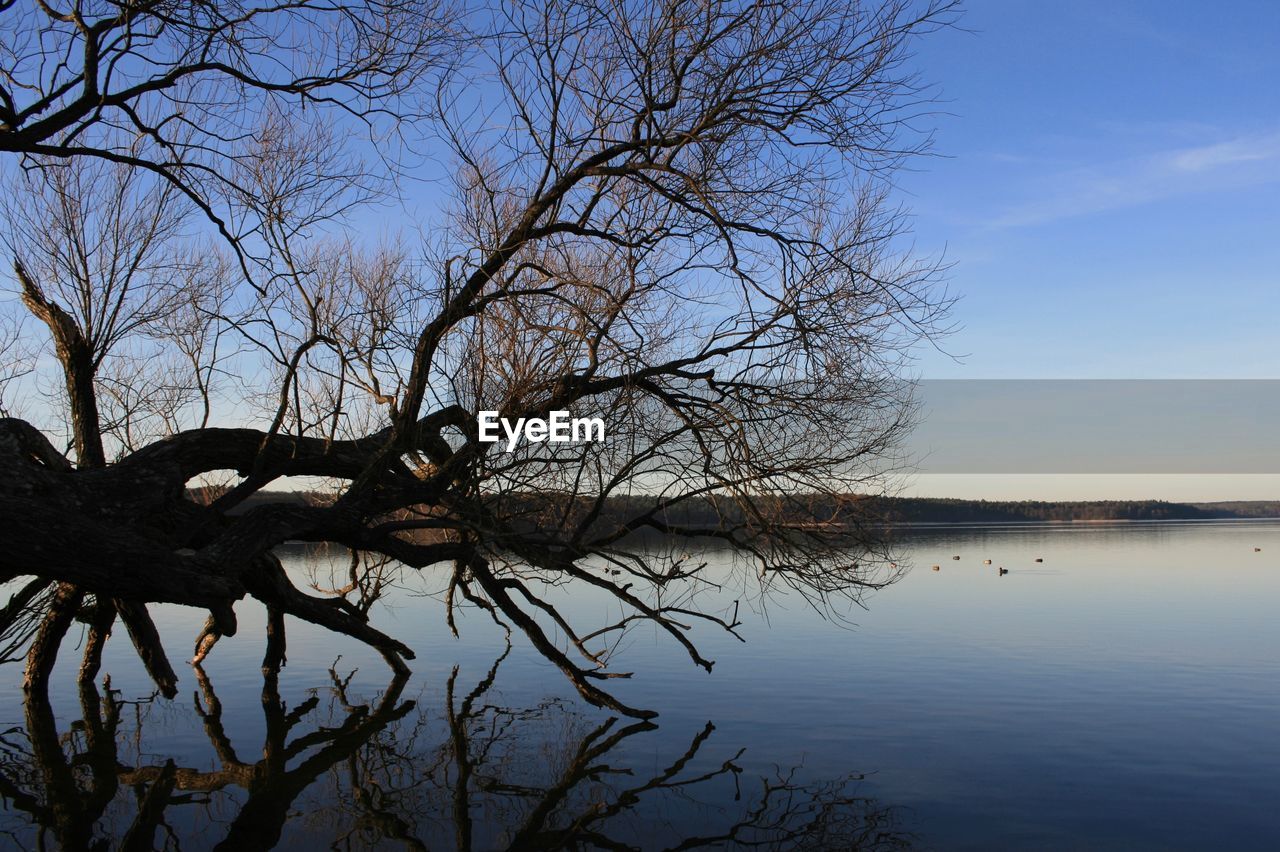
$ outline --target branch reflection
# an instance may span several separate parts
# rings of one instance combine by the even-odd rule
[[[267,849],[283,841],[342,849],[380,848],[481,850],[632,849],[905,849],[912,844],[895,811],[857,793],[861,776],[804,784],[795,770],[754,777],[743,766],[744,749],[716,753],[711,722],[682,743],[648,735],[659,729],[652,723],[593,718],[568,702],[552,701],[525,708],[503,706],[494,687],[507,652],[469,689],[456,667],[448,680],[442,712],[430,712],[403,698],[405,678],[396,678],[371,702],[352,695],[351,679],[330,670],[330,682],[292,706],[282,699],[275,675],[264,677],[260,705],[265,731],[259,760],[247,760],[232,741],[257,720],[231,720],[205,672],[197,668],[196,716],[213,754],[186,764],[145,750],[149,738],[160,738],[167,722],[149,701],[125,702],[107,680],[101,693],[90,683],[79,688],[79,719],[60,732],[49,698],[32,694],[25,704],[25,724],[0,733],[0,793],[7,805],[0,827],[6,839],[24,848],[97,849]]]

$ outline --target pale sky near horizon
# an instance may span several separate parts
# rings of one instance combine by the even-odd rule
[[[950,355],[922,351],[918,369],[925,378],[1280,378],[1280,43],[1280,3],[1106,2],[1042,3],[976,0],[964,11],[959,29],[932,34],[919,43],[916,66],[941,92],[934,153],[898,181],[914,214],[917,249],[949,259],[958,330],[941,344]],[[1081,498],[1148,496],[1175,499],[1280,499],[1280,477],[946,477],[922,477],[909,492],[942,496]]]

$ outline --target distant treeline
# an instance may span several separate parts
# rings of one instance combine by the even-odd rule
[[[1280,501],[1235,501],[1208,503],[1183,503],[1155,500],[1059,501],[1003,501],[851,495],[792,496],[776,499],[772,514],[794,523],[838,527],[873,523],[904,524],[1193,520],[1260,518],[1280,518]],[[742,513],[732,501],[710,497],[686,501],[664,513],[663,522],[675,526],[728,526],[743,523]],[[524,517],[528,526],[536,526],[550,515],[563,519],[564,500],[548,494],[506,495],[508,516]],[[322,504],[332,500],[332,495],[319,492],[258,492],[236,508],[240,511],[269,502]],[[607,525],[635,515],[649,505],[649,498],[620,496],[609,500],[597,523]],[[221,495],[204,489],[191,495],[202,503]],[[570,516],[587,510],[586,498],[573,499],[581,507]],[[513,514],[510,500],[521,504]]]
[[[1045,521],[1170,520],[1190,520],[1280,517],[1280,501],[1241,501],[1226,503],[1180,503],[1157,500],[1057,501],[1000,501],[898,497],[894,498],[868,498],[868,508],[877,509],[888,520],[903,523],[941,523]]]
[[[1211,517],[1220,518],[1280,518],[1280,501],[1226,501],[1224,502],[1190,504],[1195,507],[1211,513]]]

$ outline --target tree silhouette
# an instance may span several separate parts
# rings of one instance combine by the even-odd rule
[[[838,0],[500,3],[459,7],[416,3],[127,3],[0,5],[12,70],[0,87],[0,145],[29,169],[6,227],[22,301],[47,330],[64,390],[66,453],[27,417],[0,419],[0,561],[4,578],[33,577],[12,600],[0,634],[29,641],[26,688],[41,692],[65,634],[77,617],[93,625],[83,669],[90,680],[112,624],[122,622],[163,694],[175,694],[177,680],[146,609],[157,601],[207,610],[196,660],[237,627],[233,604],[248,595],[266,606],[281,665],[286,615],[371,644],[401,673],[413,650],[370,624],[368,599],[393,569],[436,571],[450,625],[457,607],[479,607],[520,632],[593,703],[642,718],[601,687],[619,634],[652,623],[709,671],[690,631],[695,624],[736,631],[736,611],[704,612],[697,593],[716,581],[682,544],[654,548],[640,532],[727,544],[765,587],[785,583],[819,605],[891,582],[894,567],[854,546],[869,544],[845,495],[878,483],[911,416],[910,350],[936,332],[948,300],[935,262],[913,256],[901,240],[906,218],[890,198],[892,171],[929,142],[916,126],[928,99],[906,65],[915,37],[947,22],[949,4]],[[417,251],[364,238],[344,215],[410,172],[390,151],[392,131],[448,163],[447,189]],[[528,442],[509,451],[478,438],[478,412],[544,419],[560,409],[607,423],[606,439],[583,443]],[[273,551],[287,541],[325,542],[353,553],[352,582],[315,595],[298,588]],[[570,624],[548,592],[564,584],[608,593],[622,614],[601,624]],[[284,476],[324,481],[324,500],[274,501],[263,490]],[[212,219],[228,251],[195,242],[189,229]],[[44,242],[30,239],[31,222],[57,223]],[[350,142],[357,127],[374,133],[374,145]]]

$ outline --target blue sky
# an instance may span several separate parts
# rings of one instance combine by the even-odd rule
[[[1047,3],[975,0],[962,17],[961,30],[937,33],[921,42],[917,62],[925,79],[938,83],[944,114],[937,117],[936,154],[899,181],[915,214],[918,249],[947,252],[954,291],[962,297],[954,316],[960,328],[943,346],[962,360],[925,352],[919,369],[930,378],[1275,378],[1280,372],[1280,90],[1280,4],[1265,2],[1202,3],[1108,2]]]
[[[1280,378],[1280,3],[1108,2],[1051,3],[973,0],[956,31],[937,33],[921,43],[917,61],[924,77],[940,87],[935,154],[899,182],[914,212],[917,247],[951,260],[958,330],[942,345],[958,358],[922,352],[919,371],[928,378]],[[1075,499],[1095,498],[1280,499],[1280,476],[990,475],[918,475],[906,486],[909,494],[965,497]]]

